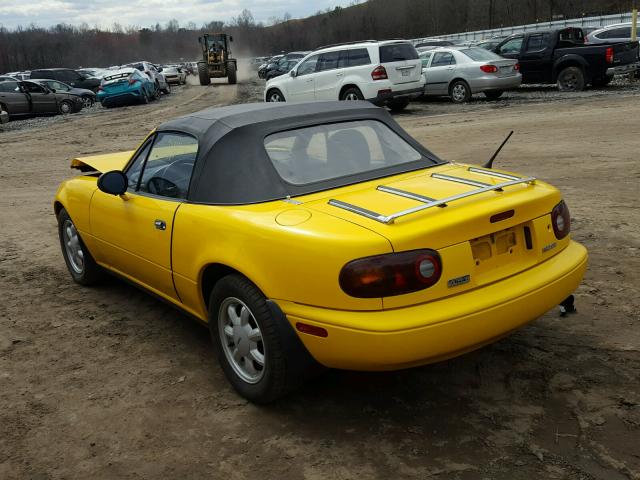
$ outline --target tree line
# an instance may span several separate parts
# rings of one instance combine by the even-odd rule
[[[226,32],[234,37],[233,52],[236,57],[255,55],[267,55],[284,51],[313,49],[321,45],[367,39],[414,38],[516,25],[568,18],[626,12],[630,10],[630,0],[393,0],[370,0],[324,11],[304,19],[292,19],[287,13],[281,18],[272,18],[267,24],[255,21],[249,10],[228,22],[214,21],[198,26],[194,23],[180,25],[176,20],[144,28],[115,24],[110,28],[92,28],[85,24],[77,26],[62,24],[47,28],[31,25],[14,29],[0,28],[0,72],[52,67],[80,67],[117,65],[143,59],[159,63],[173,61],[196,61],[201,53],[196,38],[204,32]]]

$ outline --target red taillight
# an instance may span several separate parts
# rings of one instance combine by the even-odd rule
[[[552,211],[551,215],[552,221],[552,225],[555,235],[558,240],[565,238],[570,232],[571,226],[571,219],[569,210],[567,206],[563,200],[557,205],[556,205]]]
[[[367,257],[352,261],[345,265],[340,272],[339,281],[342,290],[349,295],[358,298],[373,298],[386,297],[410,293],[425,289],[437,283],[441,275],[442,266],[439,254],[435,250],[424,249],[404,252]]]
[[[377,67],[372,71],[371,76],[374,81],[388,79],[387,73],[385,67],[381,65]]]
[[[134,85],[140,81],[138,79],[130,78],[128,82],[130,86]]]
[[[479,67],[483,72],[488,73],[495,73],[498,71],[498,67],[494,65],[483,65]]]
[[[605,57],[608,64],[613,64],[614,60],[614,49],[611,47],[610,47],[606,49]]]
[[[520,71],[520,64],[518,63],[516,63],[513,68],[515,72],[516,71]]]

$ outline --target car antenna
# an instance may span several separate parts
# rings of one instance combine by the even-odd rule
[[[514,131],[511,131],[506,138],[498,148],[489,161],[484,164],[483,167],[486,168],[490,169],[493,167],[493,163],[495,159],[509,140],[514,133]]]

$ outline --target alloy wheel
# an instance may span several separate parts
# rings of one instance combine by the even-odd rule
[[[63,239],[66,253],[70,264],[75,273],[79,275],[83,273],[85,263],[84,258],[84,254],[78,233],[75,226],[72,221],[67,219],[63,225]]]
[[[244,381],[250,384],[258,383],[264,375],[265,367],[265,348],[261,330],[253,314],[247,305],[236,297],[229,297],[222,302],[218,315],[218,332],[225,357],[236,374]]]
[[[462,102],[466,98],[467,92],[466,87],[462,84],[458,84],[453,87],[452,91],[452,95],[453,99],[457,102]]]

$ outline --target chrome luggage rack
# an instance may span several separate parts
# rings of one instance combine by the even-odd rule
[[[491,184],[483,182],[459,177],[436,173],[431,174],[432,178],[478,187],[473,190],[441,199],[436,199],[395,188],[381,185],[376,188],[379,191],[419,201],[425,204],[397,212],[386,216],[370,210],[345,202],[333,199],[329,200],[329,204],[385,224],[392,224],[398,218],[435,207],[446,207],[450,202],[490,191],[501,191],[506,187],[521,184],[535,184],[536,177],[520,177],[475,167],[469,167],[468,171],[474,173],[507,180],[497,184]]]

